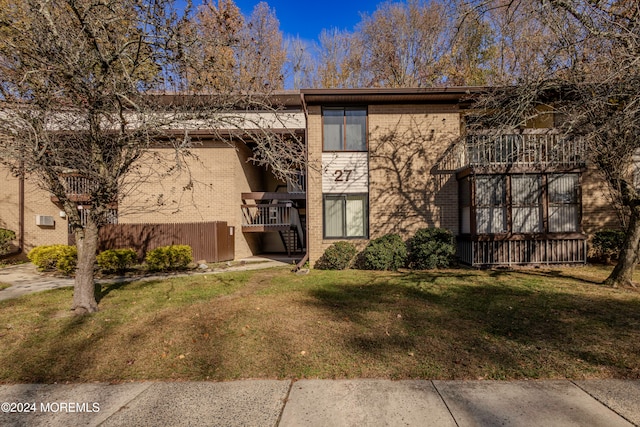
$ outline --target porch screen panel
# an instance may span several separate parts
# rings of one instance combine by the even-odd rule
[[[336,151],[343,150],[343,135],[344,113],[343,109],[325,109],[323,112],[323,127],[324,149],[326,151]]]
[[[325,196],[325,210],[324,214],[325,228],[325,237],[340,237],[344,236],[343,223],[344,225],[343,217],[344,219],[343,205],[344,207],[343,199],[340,197]]]
[[[346,143],[345,150],[350,151],[366,151],[366,125],[367,111],[362,109],[348,109],[345,111],[346,135]]]
[[[478,176],[476,179],[476,215],[477,233],[483,234],[506,232],[506,193],[505,176],[499,175],[492,175],[488,176]]]
[[[549,176],[548,190],[549,192],[549,232],[579,232],[579,174],[554,174]]]
[[[514,175],[511,179],[512,211],[512,231],[515,233],[539,233],[543,231],[541,196],[541,177],[537,175]]]

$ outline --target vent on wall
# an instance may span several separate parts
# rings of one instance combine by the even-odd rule
[[[36,221],[36,225],[41,226],[54,226],[54,220],[53,216],[41,215],[36,215],[35,217]]]

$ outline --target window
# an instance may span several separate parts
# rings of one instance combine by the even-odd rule
[[[488,175],[486,176],[478,176],[476,179],[476,222],[477,232],[482,234],[501,233],[506,232],[506,213],[507,209],[506,202],[506,177],[503,175]]]
[[[510,232],[516,234],[539,233],[567,233],[580,232],[580,175],[576,173],[565,174],[536,174],[478,175],[473,178],[466,177],[459,180],[459,196],[461,234],[497,234]],[[475,193],[473,199],[469,193],[475,186]],[[474,230],[471,220],[473,217],[476,221]],[[542,201],[546,192],[546,204]],[[475,217],[469,211],[473,212],[475,207]]]
[[[471,196],[471,181],[469,177],[465,177],[461,179],[459,187],[459,203],[461,212],[460,215],[460,232],[463,234],[469,234],[471,231],[471,207],[472,203]]]
[[[579,232],[579,174],[553,174],[548,176],[549,208],[549,232]]]
[[[542,193],[541,176],[537,175],[513,175],[511,179],[512,209],[512,231],[515,233],[540,233],[543,231],[542,210],[541,197]]]
[[[367,195],[359,194],[345,194],[341,195],[324,195],[324,238],[366,238],[368,234],[368,204]]]
[[[366,133],[367,111],[365,108],[325,108],[323,111],[323,123],[324,151],[367,151]]]

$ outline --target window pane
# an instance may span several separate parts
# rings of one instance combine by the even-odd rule
[[[467,234],[471,232],[471,222],[470,220],[471,216],[470,211],[470,207],[466,206],[467,207],[462,207],[461,212],[461,233],[463,234]]]
[[[534,207],[513,207],[512,212],[512,228],[514,233],[538,233],[542,232],[542,224],[541,209],[539,205]]]
[[[344,237],[343,221],[344,217],[343,210],[344,200],[340,197],[325,197],[325,210],[324,214],[325,234],[326,237]]]
[[[549,175],[549,202],[554,204],[563,203],[578,203],[578,174],[555,174],[553,175]]]
[[[512,210],[512,231],[515,233],[535,233],[542,232],[543,227],[542,220],[541,189],[541,180],[540,176],[534,175],[526,175],[522,176],[512,176],[511,181],[511,188],[513,205]]]
[[[506,204],[506,199],[505,176],[480,176],[476,178],[476,206],[500,206]]]
[[[506,207],[479,207],[476,212],[477,222],[477,233],[501,233],[506,231]]]
[[[513,204],[518,206],[529,205],[536,205],[540,204],[541,190],[541,183],[540,176],[534,175],[527,175],[523,176],[512,176],[511,182],[512,184],[512,196]]]
[[[366,237],[366,203],[365,196],[348,196],[346,203],[346,237]]]
[[[344,115],[344,111],[341,109],[334,110],[328,109],[330,110],[323,110],[324,136],[324,151],[336,151],[343,150],[343,137]]]
[[[345,110],[346,118],[346,146],[345,150],[350,151],[366,151],[366,110]]]
[[[549,176],[549,232],[579,232],[579,174],[555,174]]]
[[[578,232],[578,205],[568,204],[565,205],[549,206],[549,232]]]

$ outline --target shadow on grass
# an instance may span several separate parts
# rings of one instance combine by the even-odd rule
[[[615,296],[592,296],[582,293],[555,292],[551,287],[542,289],[487,280],[474,273],[416,272],[358,286],[338,284],[310,291],[313,297],[309,304],[325,311],[336,320],[345,319],[352,323],[352,335],[348,341],[349,351],[367,354],[375,360],[386,361],[394,354],[405,354],[410,351],[421,356],[424,362],[441,366],[440,375],[444,378],[476,377],[505,378],[570,377],[607,372],[606,376],[625,378],[640,378],[640,299],[622,299]],[[585,281],[557,271],[540,276]],[[380,328],[380,317],[393,323],[393,330]],[[508,271],[488,274],[491,280],[499,276],[508,279]]]

